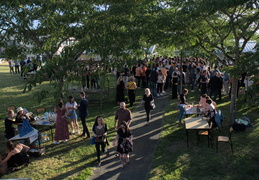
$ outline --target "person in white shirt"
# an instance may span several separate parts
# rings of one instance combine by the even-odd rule
[[[70,126],[72,130],[72,133],[70,134],[74,134],[75,132],[74,126],[75,127],[76,127],[78,134],[80,134],[80,132],[77,120],[77,113],[76,115],[77,104],[74,100],[74,97],[73,96],[69,96],[69,102],[66,103],[66,108],[68,113],[67,116],[66,116],[69,121]]]

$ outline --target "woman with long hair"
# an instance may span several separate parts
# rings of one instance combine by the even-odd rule
[[[145,90],[145,94],[143,96],[140,106],[143,104],[144,104],[144,106],[146,114],[146,121],[147,121],[146,125],[150,124],[149,123],[150,118],[151,120],[151,113],[150,113],[152,109],[151,103],[155,102],[154,101],[154,99],[151,93],[149,88],[146,88]]]
[[[16,145],[11,141],[7,141],[9,142],[6,142],[6,149],[7,155],[5,159],[0,163],[0,166],[6,163],[7,163],[8,167],[13,169],[10,170],[14,171],[16,168],[17,167],[24,165],[27,165],[29,162],[29,157],[27,153],[30,148],[29,147],[25,145],[20,143]]]
[[[131,132],[126,122],[124,121],[120,124],[120,128],[117,130],[117,134],[113,142],[114,147],[117,141],[117,151],[120,155],[121,164],[122,164],[121,168],[124,168],[125,164],[129,164],[129,152],[132,152],[133,142],[133,137]]]
[[[73,96],[69,96],[69,102],[66,103],[66,108],[68,113],[67,116],[66,116],[69,121],[70,126],[72,130],[72,134],[71,132],[72,136],[75,132],[74,128],[75,126],[79,135],[80,133],[80,132],[77,120],[78,116],[77,118],[76,108],[77,110],[77,104],[75,100],[74,102],[74,98]]]
[[[97,116],[94,123],[92,130],[93,131],[93,135],[95,138],[95,145],[97,154],[98,164],[97,166],[99,167],[101,166],[100,151],[100,146],[101,146],[103,154],[105,151],[107,156],[109,155],[109,153],[106,148],[107,140],[107,127],[104,121],[103,117],[99,116]]]
[[[15,128],[13,127],[14,123],[13,119],[14,117],[14,112],[13,110],[9,110],[6,118],[5,119],[5,136],[8,140],[9,139],[15,136]]]
[[[117,78],[116,89],[116,98],[118,105],[120,102],[124,102],[125,100],[125,96],[124,92],[125,86],[123,79],[122,75],[121,77],[120,75],[118,79]]]
[[[55,140],[54,144],[59,144],[60,142],[58,141],[62,140],[63,142],[67,142],[68,138],[69,140],[69,135],[68,126],[66,118],[66,109],[62,100],[60,100],[60,101],[56,107],[55,106],[54,111],[57,115],[56,127],[55,131],[55,135],[54,140]]]

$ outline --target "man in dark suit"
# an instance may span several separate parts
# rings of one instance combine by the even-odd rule
[[[86,125],[86,118],[88,115],[88,103],[89,103],[85,96],[85,94],[86,93],[82,92],[80,94],[81,99],[80,104],[78,107],[79,112],[79,116],[81,120],[83,128],[83,133],[79,136],[85,137],[86,134],[88,136],[85,138],[90,138],[90,134],[88,129]]]

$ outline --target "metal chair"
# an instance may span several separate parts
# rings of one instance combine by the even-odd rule
[[[45,112],[46,112],[46,108],[42,107],[41,108],[37,108],[36,111],[37,116],[39,116],[40,113]]]
[[[12,110],[15,112],[16,112],[16,106],[14,105],[10,105],[12,106],[8,106],[6,109],[7,111]]]
[[[212,135],[210,131],[208,130],[201,130],[197,131],[197,146],[200,139],[200,136],[207,136],[208,138],[208,146],[209,148],[211,143],[211,147],[213,147],[212,140]]]
[[[221,142],[229,143],[230,144],[232,153],[233,153],[233,146],[231,136],[232,135],[233,129],[231,126],[229,129],[228,136],[219,136],[217,137],[216,146],[216,152],[218,152],[218,143]]]

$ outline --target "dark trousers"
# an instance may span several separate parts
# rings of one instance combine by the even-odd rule
[[[86,117],[80,117],[81,119],[82,124],[83,128],[83,134],[82,132],[83,135],[87,134],[87,137],[90,137],[90,134],[86,124]]]
[[[157,93],[162,93],[162,87],[163,83],[157,83]]]
[[[137,87],[140,87],[140,82],[142,78],[141,76],[135,76],[135,77],[137,80]]]
[[[220,90],[216,89],[212,89],[211,88],[210,93],[209,95],[212,100],[213,98],[213,101],[216,101],[218,95],[218,91]],[[214,96],[212,99],[212,94]]]
[[[146,117],[147,115],[146,120],[148,123],[151,118],[151,111],[150,107],[146,107],[145,105],[144,109],[145,107]]]
[[[105,148],[106,146],[105,142],[95,142],[95,147],[96,149],[98,162],[100,162],[100,154],[101,156],[100,145],[102,149],[102,152],[105,152]]]
[[[131,106],[133,106],[133,104],[135,101],[135,90],[128,90],[128,94],[130,105]]]

